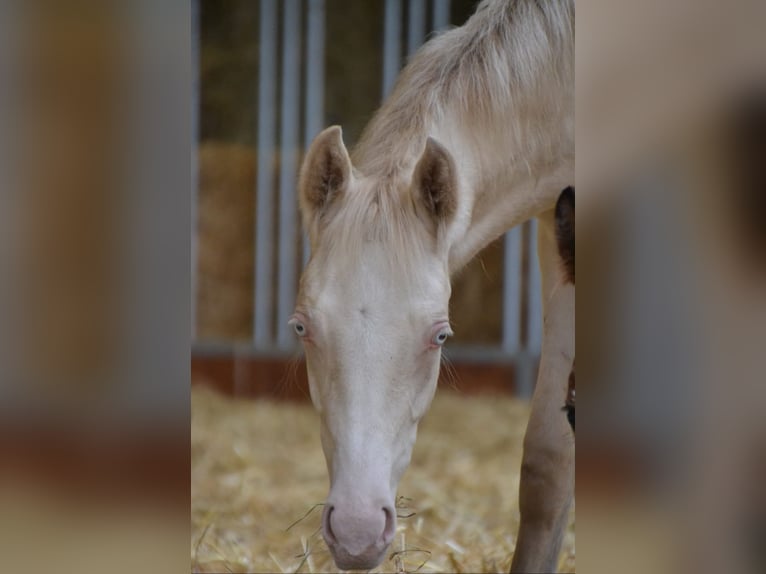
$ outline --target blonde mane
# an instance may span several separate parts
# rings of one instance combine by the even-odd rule
[[[490,0],[483,3],[465,25],[435,36],[418,51],[400,75],[392,93],[367,126],[352,153],[352,163],[366,175],[393,176],[408,168],[422,149],[430,126],[436,124],[448,113],[476,129],[496,130],[498,120],[514,118],[502,128],[509,130],[516,146],[508,152],[514,156],[533,154],[544,138],[540,129],[536,129],[536,121],[539,117],[560,115],[561,93],[573,93],[574,0]]]
[[[354,258],[364,241],[385,242],[391,255],[391,267],[401,273],[407,262],[418,261],[417,253],[434,248],[433,236],[419,219],[409,189],[411,172],[424,148],[426,137],[448,116],[479,138],[500,128],[513,145],[502,151],[511,163],[518,163],[522,169],[529,169],[530,158],[551,156],[546,149],[559,143],[550,141],[553,130],[544,128],[557,122],[562,115],[561,93],[573,93],[574,1],[487,0],[465,25],[435,36],[416,53],[400,75],[392,93],[367,126],[351,154],[355,177],[360,186],[348,193],[335,211],[327,214],[322,239],[329,248],[325,256]]]

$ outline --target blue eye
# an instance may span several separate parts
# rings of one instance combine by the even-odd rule
[[[439,346],[444,345],[449,337],[452,333],[450,332],[448,328],[444,328],[435,334],[432,340],[432,344]]]
[[[293,315],[287,323],[292,326],[294,331],[298,337],[305,337],[307,334],[307,328],[305,324],[297,317]]]

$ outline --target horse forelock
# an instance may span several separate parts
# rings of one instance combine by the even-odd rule
[[[418,217],[408,186],[392,179],[376,185],[364,184],[348,193],[343,202],[333,214],[324,222],[317,248],[316,256],[325,264],[331,260],[356,265],[374,249],[376,253],[383,255],[387,264],[386,273],[393,277],[401,278],[423,263],[425,257],[435,257],[436,241],[428,229]]]

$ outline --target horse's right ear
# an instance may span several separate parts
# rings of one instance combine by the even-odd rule
[[[333,126],[324,130],[314,139],[304,159],[299,178],[299,204],[306,230],[310,231],[332,204],[340,199],[347,190],[351,174],[351,162],[347,151],[342,139],[342,129],[338,126]]]

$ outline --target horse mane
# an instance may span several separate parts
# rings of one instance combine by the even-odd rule
[[[463,26],[438,34],[421,47],[399,76],[392,93],[368,124],[351,155],[353,164],[363,173],[387,177],[406,170],[422,150],[429,127],[449,113],[466,124],[496,131],[498,118],[516,119],[504,125],[517,149],[508,151],[518,156],[538,145],[542,136],[536,132],[533,120],[560,112],[561,93],[570,93],[574,75],[572,67],[574,46],[574,0],[486,0]]]
[[[409,261],[418,261],[417,253],[434,247],[433,237],[420,222],[409,190],[411,170],[422,152],[430,129],[448,114],[471,128],[464,131],[497,130],[499,120],[515,144],[507,151],[509,159],[527,156],[549,143],[550,134],[542,134],[541,118],[557,118],[561,112],[561,93],[571,93],[574,40],[574,0],[485,0],[465,25],[437,35],[424,44],[401,73],[391,94],[366,127],[351,156],[357,182],[376,182],[372,185],[363,184],[346,195],[336,211],[326,217],[323,239],[335,255],[353,260],[364,241],[386,242],[392,257],[391,267],[401,273]],[[551,93],[553,85],[561,87]]]

